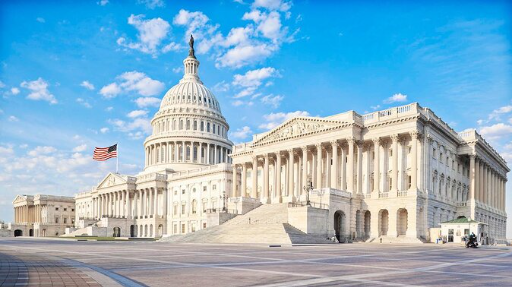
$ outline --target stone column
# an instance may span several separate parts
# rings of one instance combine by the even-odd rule
[[[305,145],[305,147],[302,147],[302,185],[305,186],[306,186],[308,179],[308,172],[307,168],[308,168],[307,164],[308,160],[308,149]],[[305,192],[301,185],[300,190],[301,190],[301,194],[304,194]]]
[[[488,205],[490,205],[489,195],[490,179],[490,171],[488,165],[485,165],[484,168],[484,187],[482,191],[483,191],[483,202]]]
[[[394,193],[398,191],[398,147],[399,135],[395,134],[391,136],[392,142],[392,165],[393,163],[392,172],[392,185],[391,191]]]
[[[479,201],[483,203],[484,198],[483,194],[485,181],[484,178],[484,168],[485,164],[481,159],[480,162],[479,179]]]
[[[316,184],[315,188],[320,189],[322,186],[322,145],[323,144],[319,143],[317,145],[316,143],[317,155],[317,159],[316,157],[317,162],[316,167]]]
[[[122,207],[121,212],[121,216],[125,218],[127,218],[127,200],[126,194],[127,192],[128,191],[124,190],[122,192],[122,198],[121,205]]]
[[[287,152],[289,157],[288,162],[289,173],[288,174],[288,196],[292,198],[292,201],[294,201],[294,193],[295,195],[294,188],[294,153],[293,149],[289,149]]]
[[[282,197],[281,178],[281,166],[282,162],[281,155],[280,151],[277,151],[276,154],[276,158],[275,177],[275,195],[277,199],[275,200],[278,202],[282,202]]]
[[[372,139],[372,140],[374,144],[374,165],[373,172],[374,176],[373,181],[374,179],[373,190],[373,194],[375,194],[375,198],[377,198],[377,194],[379,193],[380,187],[380,179],[379,181],[380,175],[380,138],[376,138]]]
[[[203,163],[202,156],[202,144],[200,141],[198,144],[198,162],[202,164]]]
[[[233,197],[237,197],[237,166],[238,165],[234,164],[232,166],[232,192],[231,196]]]
[[[478,167],[475,155],[470,155],[470,183],[469,198],[470,200],[474,200],[476,199],[477,185],[477,171]]]
[[[213,164],[217,164],[218,163],[218,159],[217,150],[218,146],[216,145],[214,145],[214,157]]]
[[[349,149],[348,156],[348,167],[346,175],[347,179],[347,190],[355,194],[354,183],[354,146],[355,140],[354,138],[350,138],[346,141],[348,141],[348,151]]]
[[[240,195],[242,197],[246,197],[247,191],[247,166],[245,162],[243,163],[242,164],[241,184],[241,188]]]
[[[128,219],[132,219],[132,206],[131,201],[130,194],[129,190],[126,190],[126,218]]]
[[[157,218],[158,218],[159,214],[159,209],[158,192],[158,188],[155,188],[154,191],[154,217]],[[155,225],[156,227],[156,224]]]
[[[154,200],[154,190],[155,189],[151,188],[149,189],[148,190],[149,195],[148,206],[148,215],[152,216],[154,218],[155,211],[154,213],[154,211],[155,207],[153,206]]]
[[[347,190],[347,178],[346,173],[347,163],[346,154],[345,150],[343,146],[340,146],[341,152],[341,176],[340,189],[343,190]]]
[[[264,178],[263,194],[262,196],[264,203],[268,203],[269,201],[269,156],[270,155],[266,154],[264,156],[264,171],[263,180]]]
[[[410,190],[416,191],[418,190],[417,177],[418,172],[417,159],[417,153],[418,135],[418,131],[414,131],[410,133],[411,137],[412,144],[411,151],[411,185]]]
[[[258,197],[257,182],[258,164],[257,156],[253,156],[252,159],[253,159],[251,175],[252,177],[252,190],[251,195],[252,193],[252,198],[257,199]]]
[[[358,149],[357,150],[358,154],[357,155],[357,192],[358,194],[362,194],[362,182],[363,174],[362,170],[363,152],[363,147],[364,149],[363,141],[359,141],[357,144]]]
[[[139,195],[138,194],[138,190],[134,190],[133,195],[134,195],[133,204],[133,217],[131,218],[138,218],[139,216],[140,209],[138,207],[138,199]]]
[[[167,214],[168,210],[167,208],[169,203],[168,200],[168,192],[170,192],[166,189],[163,189],[162,193],[163,201],[163,207],[162,216],[163,214],[164,218],[167,218]],[[202,209],[202,206],[201,207]]]
[[[338,142],[336,141],[331,141],[332,153],[332,159],[333,165],[330,182],[331,180],[331,182],[330,186],[335,189],[339,189],[338,184],[338,173],[339,175],[338,166]]]

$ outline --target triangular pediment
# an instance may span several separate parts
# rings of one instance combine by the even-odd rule
[[[348,122],[337,120],[330,120],[312,117],[298,117],[289,120],[265,134],[264,136],[257,140],[252,144],[258,145],[304,136],[310,134],[333,130],[334,129],[343,127],[349,124]]]
[[[17,195],[13,201],[13,204],[24,202],[25,202],[27,198],[25,197],[27,196],[21,195]]]
[[[127,180],[118,174],[110,173],[98,184],[97,189],[104,188],[119,185],[126,184],[127,182]]]

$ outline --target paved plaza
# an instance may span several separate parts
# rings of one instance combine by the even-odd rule
[[[0,240],[0,286],[7,286],[295,286],[510,286],[512,279],[512,248],[491,248],[465,249],[458,245],[408,245],[348,244],[274,247],[253,245],[217,245],[177,244],[154,242],[83,242],[41,239],[13,238]]]

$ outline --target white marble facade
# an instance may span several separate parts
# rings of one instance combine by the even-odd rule
[[[253,135],[253,141],[233,146],[227,137],[229,127],[213,94],[201,82],[198,75],[199,62],[192,53],[184,60],[185,74],[182,80],[165,94],[159,110],[152,119],[153,133],[145,141],[145,169],[136,176],[109,174],[93,190],[76,195],[76,216],[80,227],[91,225],[108,228],[112,234],[115,227],[120,236],[155,237],[193,232],[222,222],[221,213],[245,213],[258,205],[289,202],[293,207],[307,202],[304,186],[311,180],[314,190],[309,194],[314,206],[329,210],[328,227],[325,233],[353,239],[369,239],[383,237],[428,240],[430,228],[439,227],[441,223],[464,215],[487,224],[486,235],[493,240],[504,239],[506,222],[505,204],[505,186],[508,169],[502,157],[473,129],[457,133],[430,110],[415,103],[363,115],[351,111],[327,117],[300,117],[289,120],[269,132]]]
[[[266,133],[254,135],[253,141],[235,146],[232,155],[234,170],[241,173],[241,184],[234,187],[232,193],[236,196],[259,198],[263,204],[272,203],[306,201],[304,185],[311,179],[314,189],[330,189],[332,194],[345,194],[347,209],[339,212],[347,222],[337,224],[344,225],[343,236],[355,239],[377,238],[381,236],[414,238],[428,240],[429,228],[440,227],[440,223],[463,215],[488,224],[487,237],[497,240],[505,238],[506,217],[505,208],[505,192],[506,174],[509,170],[503,158],[473,129],[457,133],[430,110],[415,103],[365,115],[360,115],[352,111],[324,118],[312,117],[301,117],[290,120]],[[336,226],[328,232],[340,232]],[[330,210],[334,217],[337,210]],[[331,209],[339,205],[332,204]]]

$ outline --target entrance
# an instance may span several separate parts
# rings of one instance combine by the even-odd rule
[[[24,236],[23,235],[23,234],[22,230],[17,229],[17,230],[14,231],[14,237]]]
[[[454,242],[454,229],[448,229],[448,242]]]
[[[387,236],[388,227],[389,221],[389,214],[387,210],[385,209],[383,210],[381,210],[379,216],[379,236]]]
[[[130,228],[130,237],[134,237],[136,236],[135,233],[135,225],[131,225]]]
[[[121,235],[121,229],[118,227],[114,227],[113,230],[113,237],[120,237]]]
[[[34,231],[35,230],[31,229],[29,231],[29,236],[32,237],[34,236]]]
[[[339,210],[335,212],[334,217],[334,227],[336,239],[341,243],[341,242],[345,242],[345,221],[346,217],[344,212]]]

